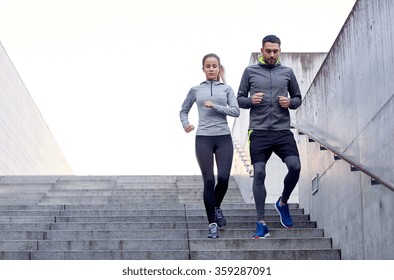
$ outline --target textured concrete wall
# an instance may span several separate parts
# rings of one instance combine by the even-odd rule
[[[72,171],[35,104],[24,85],[3,47],[0,42],[0,175],[40,175],[63,174],[72,174]]]
[[[394,1],[368,0],[358,0],[355,5],[309,90],[302,105],[296,114],[297,123],[315,134],[353,159],[392,183],[394,182],[394,123],[392,119],[394,106]],[[371,179],[362,172],[350,172],[350,165],[342,160],[334,161],[333,154],[327,151],[320,151],[318,144],[308,142],[307,138],[300,136],[299,144],[303,167],[299,188],[300,205],[311,215],[311,219],[317,221],[319,227],[324,227],[326,235],[333,238],[334,247],[342,249],[342,258],[347,259],[394,259],[394,192],[381,185],[371,185]],[[312,181],[317,175],[318,191],[312,194]]]
[[[236,152],[234,156],[232,173],[240,187],[244,200],[254,204],[252,189],[252,179],[247,171],[253,169],[244,165],[250,164],[250,160],[247,139],[247,134],[249,122],[249,110],[241,109],[241,116],[235,119],[232,130],[232,134],[236,147]],[[312,81],[326,57],[326,53],[282,53],[281,58],[282,64],[291,67],[295,73],[301,90],[302,95],[305,95]],[[287,168],[282,162],[279,157],[273,154],[267,164],[266,170],[267,174],[265,183],[267,188],[267,202],[275,202],[281,194],[283,189],[283,180],[287,172]],[[298,187],[296,187],[289,201],[292,202],[298,202]],[[259,53],[252,53],[250,59],[250,64],[257,64]],[[295,111],[291,110],[291,115],[293,119]]]

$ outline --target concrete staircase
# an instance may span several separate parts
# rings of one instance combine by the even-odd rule
[[[220,231],[220,238],[216,240],[207,239],[207,220],[202,201],[202,185],[201,176],[6,176],[0,178],[0,260],[65,260],[76,259],[101,260],[110,259],[119,260],[138,259],[146,260],[159,259],[163,260],[212,259],[287,259],[340,259],[340,251],[332,248],[331,238],[325,238],[322,230],[317,228],[296,204],[290,204],[292,216],[296,226],[292,229],[285,229],[280,225],[278,216],[272,204],[267,205],[267,222],[272,235],[266,239],[256,240],[251,238],[254,231],[256,215],[254,205],[244,203],[234,180],[232,179],[222,207],[228,222],[226,228]]]

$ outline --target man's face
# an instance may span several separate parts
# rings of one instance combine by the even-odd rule
[[[263,56],[265,63],[269,64],[270,65],[274,65],[277,61],[279,57],[280,53],[280,47],[278,43],[276,43],[266,42],[261,49],[261,52]]]

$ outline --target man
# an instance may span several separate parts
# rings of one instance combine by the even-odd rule
[[[250,109],[249,139],[251,160],[254,170],[253,191],[257,214],[256,232],[252,237],[257,238],[264,238],[270,235],[269,230],[264,220],[265,212],[266,189],[265,185],[266,169],[266,164],[273,152],[278,155],[287,166],[288,172],[284,179],[284,186],[282,194],[276,202],[275,207],[279,214],[281,223],[286,228],[294,226],[289,211],[288,200],[298,181],[301,168],[299,155],[294,136],[290,129],[290,116],[289,109],[296,109],[302,104],[301,95],[298,83],[292,69],[280,64],[281,42],[276,35],[268,35],[262,39],[261,55],[257,64],[247,67],[244,71],[239,87],[237,99],[240,108]]]

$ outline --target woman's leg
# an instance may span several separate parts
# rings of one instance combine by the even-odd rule
[[[203,179],[204,187],[203,194],[203,198],[208,220],[209,223],[215,223],[215,203],[216,205],[215,196],[215,183],[214,172],[213,163],[214,165],[213,156],[214,147],[213,142],[213,137],[209,136],[196,136],[196,143],[195,147],[196,153],[196,157],[201,170]]]
[[[221,204],[228,189],[229,179],[231,171],[233,156],[233,146],[232,139],[230,135],[219,136],[216,147],[215,154],[216,161],[217,167],[217,183],[215,189],[215,197],[216,202],[215,206],[219,208]]]

